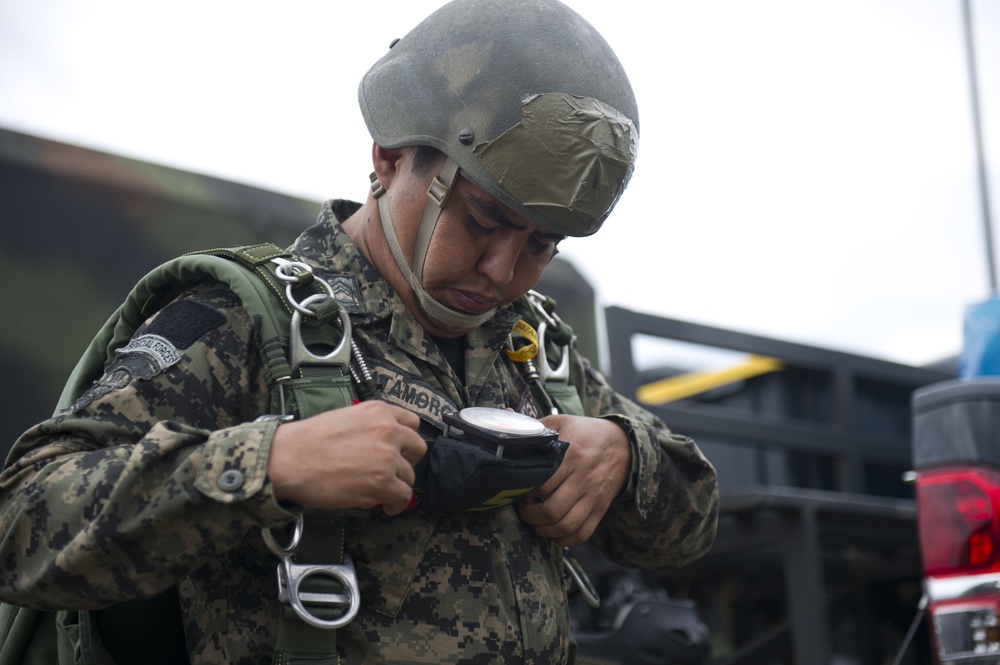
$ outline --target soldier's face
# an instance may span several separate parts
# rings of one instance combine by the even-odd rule
[[[431,296],[448,307],[469,314],[482,314],[495,307],[509,304],[535,286],[547,264],[557,254],[557,245],[564,237],[545,230],[512,210],[464,178],[459,178],[441,215],[430,243],[424,265],[423,286]],[[409,173],[409,182],[397,184],[405,188],[408,202],[399,213],[392,212],[401,243],[411,262],[417,233],[427,200],[426,190],[437,169],[425,177]],[[446,337],[458,336],[469,331],[448,326],[429,317],[421,311],[417,317],[431,334]]]

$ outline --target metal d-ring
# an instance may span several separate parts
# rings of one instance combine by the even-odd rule
[[[303,517],[301,512],[296,514],[296,521],[292,537],[289,543],[284,546],[279,545],[276,541],[270,528],[261,528],[261,534],[263,539],[269,550],[276,556],[280,558],[290,557],[297,548],[301,540],[303,529]]]
[[[293,288],[313,281],[318,282],[330,298],[335,298],[334,290],[331,284],[317,275],[309,264],[299,261],[292,261],[281,258],[275,258],[271,261],[276,264],[275,274],[278,279],[285,283],[285,294],[288,301],[296,311],[307,317],[316,313],[308,309],[305,301],[300,302],[294,297]],[[305,275],[309,275],[308,280],[304,280]]]

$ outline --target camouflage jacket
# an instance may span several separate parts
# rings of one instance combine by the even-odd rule
[[[263,545],[258,529],[288,525],[291,516],[277,505],[265,469],[275,424],[252,422],[270,409],[255,325],[232,293],[215,282],[188,291],[148,320],[134,336],[157,335],[173,347],[155,354],[134,352],[133,343],[118,352],[103,377],[72,406],[26,432],[16,444],[0,480],[0,599],[41,609],[90,609],[152,594],[176,583],[184,616],[188,652],[193,663],[267,663],[272,657],[279,613],[274,558]],[[393,518],[376,511],[352,511],[346,546],[358,570],[363,606],[357,618],[337,635],[344,663],[566,663],[570,640],[561,548],[522,523],[513,507],[473,513],[431,513],[418,507]],[[439,425],[442,409],[474,406],[508,407],[533,416],[537,412],[528,389],[501,350],[517,316],[505,309],[466,339],[465,377],[456,376],[437,348],[338,225],[357,204],[328,201],[317,224],[304,232],[292,248],[334,284],[353,321],[355,338],[380,386],[380,398],[417,412],[426,424]],[[664,424],[617,393],[574,351],[570,369],[588,415],[614,418],[627,431],[633,451],[632,477],[591,540],[613,561],[648,568],[678,566],[701,555],[714,539],[717,497],[715,472],[691,440],[671,433]],[[243,483],[219,482],[224,471],[238,470]]]

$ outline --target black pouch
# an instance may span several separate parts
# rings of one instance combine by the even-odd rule
[[[528,494],[548,480],[560,466],[569,444],[558,440],[556,432],[546,429],[537,421],[521,415],[494,409],[466,409],[458,414],[447,414],[444,419],[451,425],[432,445],[429,455],[428,475],[423,503],[431,511],[481,511],[508,505]],[[483,422],[484,412],[491,420],[500,417],[502,427],[509,419],[515,425],[507,431],[485,430],[467,419],[461,420],[462,413]],[[525,437],[522,432],[509,432],[527,421],[538,423],[538,430]]]

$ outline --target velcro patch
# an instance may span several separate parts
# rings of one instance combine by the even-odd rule
[[[148,334],[160,337],[170,341],[176,348],[185,349],[207,332],[220,326],[225,320],[224,315],[210,306],[200,302],[185,299],[176,301],[164,308],[153,320],[145,330]]]

